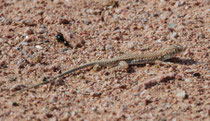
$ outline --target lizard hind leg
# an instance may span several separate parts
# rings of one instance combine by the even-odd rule
[[[111,76],[115,78],[116,78],[116,73],[115,72],[122,70],[127,70],[129,68],[129,64],[125,61],[120,61],[116,67],[112,68],[111,69]]]
[[[93,69],[95,72],[101,70],[102,66],[98,64],[95,64],[93,67]]]

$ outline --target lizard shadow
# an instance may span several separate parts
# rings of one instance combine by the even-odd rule
[[[169,59],[164,62],[169,62],[177,64],[186,65],[192,65],[198,63],[198,62],[192,59],[182,59],[175,57],[170,59]]]
[[[170,59],[169,59],[164,62],[168,62],[176,64],[187,65],[192,65],[198,63],[198,62],[192,59],[182,59],[175,57]],[[135,72],[135,68],[134,70],[133,66],[129,66],[129,68],[127,70],[128,73],[134,73]],[[134,65],[138,67],[143,67],[147,65],[145,64],[137,64],[139,65]],[[150,65],[155,65],[155,63],[150,63]]]

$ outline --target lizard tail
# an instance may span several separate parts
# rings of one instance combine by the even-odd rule
[[[69,70],[59,75],[55,76],[52,80],[56,79],[63,76],[64,75],[74,72],[83,68],[91,66],[96,64],[96,62],[89,62],[91,63],[87,63],[79,66],[75,68]]]
[[[15,94],[20,93],[27,90],[38,87],[38,86],[49,83],[51,81],[63,76],[64,75],[74,72],[83,68],[91,66],[96,64],[96,62],[92,62],[90,63],[84,64],[72,69],[65,72],[61,74],[56,76],[53,78],[43,82],[36,85],[34,85],[32,86],[19,91],[11,95],[17,95]]]

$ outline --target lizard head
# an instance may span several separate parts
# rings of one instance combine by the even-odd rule
[[[172,45],[164,49],[163,53],[163,57],[162,60],[166,60],[174,57],[178,54],[182,53],[186,48],[178,44],[173,44],[175,45]]]
[[[175,45],[172,45],[168,48],[172,49],[170,50],[175,52],[173,52],[171,53],[178,54],[186,50],[186,48],[181,45],[177,44],[173,44]]]

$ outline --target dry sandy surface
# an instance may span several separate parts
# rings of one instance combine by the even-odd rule
[[[206,120],[210,120],[210,39],[210,0],[104,0],[106,1],[95,0],[0,0],[0,113],[0,121],[11,120],[48,120],[53,121],[82,120],[86,121],[99,120],[143,120],[166,121],[193,120],[197,121]],[[170,60],[166,63],[158,64],[149,64],[137,66],[132,66],[128,69],[111,71],[113,69],[104,67],[96,71],[90,68],[83,69],[56,80],[52,83],[46,84],[34,89],[31,89],[15,95],[11,95],[20,90],[41,82],[76,66],[91,61],[111,58],[125,54],[138,52],[139,53],[153,52],[161,48],[174,44],[179,44],[187,48],[186,50],[175,58]],[[65,41],[60,43],[55,36],[59,34],[63,34]]]

